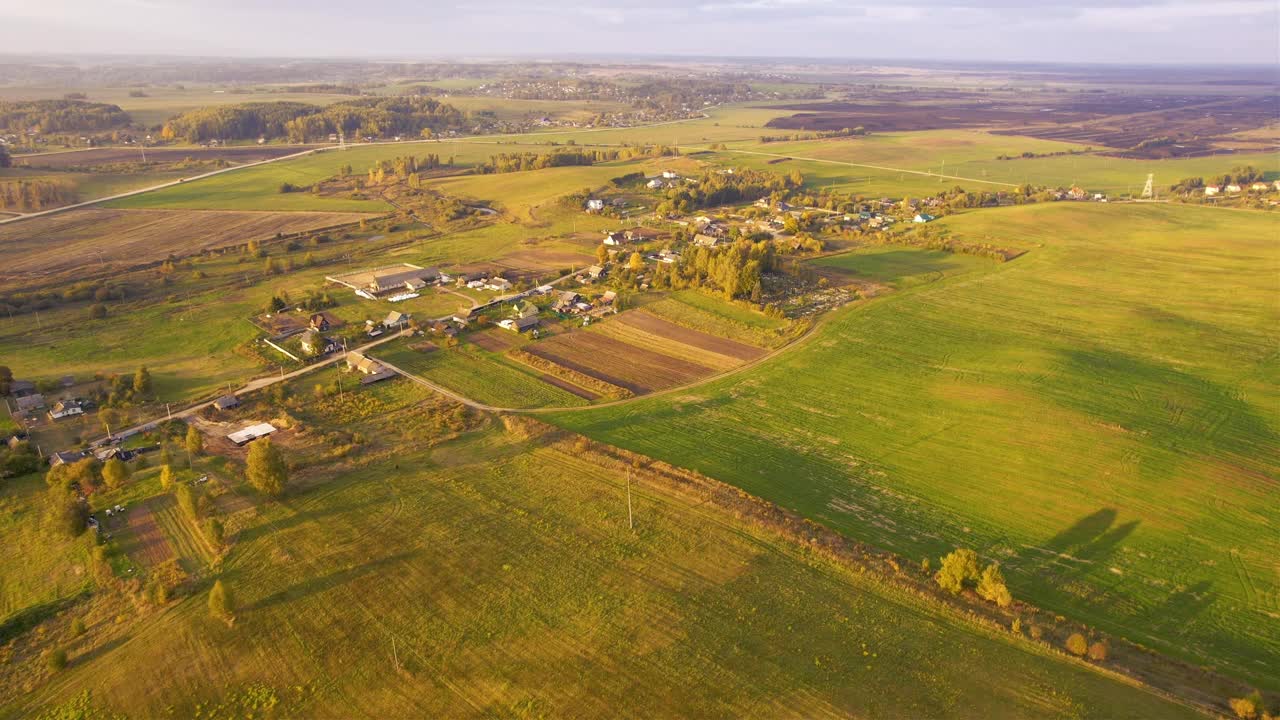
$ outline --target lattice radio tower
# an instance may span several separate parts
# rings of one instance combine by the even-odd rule
[[[1154,198],[1153,181],[1153,173],[1149,173],[1143,190],[1141,194],[1141,198]]]

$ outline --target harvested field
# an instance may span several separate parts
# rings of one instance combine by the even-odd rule
[[[714,373],[713,369],[633,345],[595,332],[579,331],[561,335],[530,345],[527,352],[640,394],[682,385]]]
[[[471,342],[485,350],[497,353],[503,352],[513,346],[518,338],[515,334],[509,331],[500,329],[491,329],[470,334],[468,338]]]
[[[316,146],[296,145],[265,145],[215,148],[195,147],[155,147],[146,149],[146,158],[149,163],[179,162],[188,158],[195,160],[212,160],[223,159],[235,164],[251,163],[280,157],[304,151]],[[141,150],[136,147],[113,147],[74,151],[20,155],[14,158],[14,166],[19,167],[57,169],[86,168],[103,165],[142,162]]]
[[[586,389],[567,381],[549,374],[541,374],[539,379],[589,401],[593,401],[599,398],[599,394]]]
[[[622,324],[681,343],[744,362],[756,359],[766,353],[764,349],[682,326],[641,310],[620,315],[616,320]]]
[[[132,538],[124,544],[125,553],[145,567],[155,567],[173,558],[175,554],[164,532],[155,517],[150,507],[146,505],[139,505],[130,510],[127,517],[127,526]]]
[[[593,255],[585,251],[580,252],[558,249],[529,249],[515,252],[496,259],[495,264],[506,270],[505,277],[517,281],[532,280],[565,268],[579,268],[591,265],[596,262]]]
[[[171,253],[182,257],[203,250],[274,237],[278,233],[293,233],[359,221],[361,215],[356,213],[138,210],[87,208],[0,225],[0,250],[7,259],[0,276],[34,273],[49,274],[80,267],[87,262],[135,264],[161,260]]]

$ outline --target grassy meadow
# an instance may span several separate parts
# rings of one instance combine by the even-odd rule
[[[965,545],[1004,565],[1015,595],[1150,646],[1271,688],[1280,688],[1280,570],[1276,485],[1280,472],[1280,368],[1275,351],[1280,317],[1274,298],[1279,255],[1269,215],[1175,206],[1091,205],[1059,203],[963,214],[940,222],[957,237],[1032,250],[1006,265],[990,262],[838,311],[795,348],[744,373],[671,398],[552,415],[555,422],[592,437],[707,473],[858,538],[918,559]],[[822,261],[883,280],[935,275],[939,257],[925,250],[877,251]],[[921,268],[913,274],[905,254],[886,265],[887,253],[915,253]]]
[[[785,172],[798,169],[811,187],[828,187],[874,196],[922,196],[959,185],[971,191],[1003,189],[1025,183],[1053,187],[1079,185],[1090,191],[1113,194],[1139,194],[1149,172],[1155,174],[1158,189],[1166,188],[1185,177],[1221,175],[1237,166],[1251,165],[1280,177],[1280,164],[1273,153],[1241,153],[1209,157],[1155,160],[1139,160],[1080,154],[998,160],[999,155],[1042,154],[1085,149],[1083,145],[1017,136],[995,135],[981,130],[940,130],[930,131],[873,134],[865,137],[777,143],[730,143],[729,150],[714,154],[716,162]],[[912,174],[922,172],[955,177],[943,178]],[[793,158],[776,163],[780,157]]]
[[[540,373],[522,364],[508,360],[499,353],[488,352],[470,343],[463,343],[453,348],[422,352],[412,349],[401,341],[380,349],[375,354],[400,368],[479,402],[497,407],[525,408],[530,407],[562,407],[583,405],[586,401],[576,395],[539,379]]]
[[[426,418],[450,410],[417,386],[399,381],[304,403],[296,418],[308,432],[355,431],[368,438],[355,454],[331,461],[309,460],[293,474],[291,491],[279,502],[264,501],[238,482],[229,463],[218,504],[227,508],[231,545],[214,570],[194,575],[193,588],[159,608],[105,593],[88,600],[70,600],[21,639],[4,670],[3,715],[152,717],[388,717],[407,713],[455,717],[630,717],[686,716],[923,717],[953,716],[1077,718],[1195,717],[1193,712],[1004,631],[992,630],[840,566],[640,474],[632,484],[635,529],[629,530],[623,469],[584,455],[573,441],[506,432],[495,420],[473,419],[468,429],[441,437]],[[20,567],[33,576],[49,563],[68,573],[83,563],[77,551],[42,542],[30,514],[7,514],[0,527],[5,552],[39,555]],[[215,573],[232,592],[237,612],[233,627],[208,616],[206,592]],[[36,478],[0,486],[0,501],[27,507],[43,482]],[[160,518],[164,540],[193,565],[204,562],[170,518]],[[56,675],[45,669],[37,652],[55,645],[68,649],[69,665]],[[136,502],[155,490],[152,480],[137,480]],[[67,634],[73,617],[84,620],[84,636]]]

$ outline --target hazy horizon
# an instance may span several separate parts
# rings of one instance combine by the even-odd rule
[[[54,0],[36,5],[3,0],[0,5],[7,20],[6,53],[53,55],[159,55],[177,57],[423,59],[442,58],[607,56],[709,58],[715,57],[954,62],[1026,62],[1106,64],[1274,65],[1280,62],[1280,5],[1270,0],[1231,0],[1215,3],[1155,0],[1044,7],[1016,0],[981,3],[946,0],[919,0],[899,6],[848,5],[830,0],[712,0],[690,5],[664,0],[637,6],[625,1],[533,7],[503,1],[421,6],[395,0],[363,4],[279,2],[266,10],[244,0],[232,0],[213,11],[187,0],[131,0],[97,3],[86,0]]]

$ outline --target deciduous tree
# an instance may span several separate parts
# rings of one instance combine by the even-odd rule
[[[103,479],[106,485],[113,490],[122,487],[129,477],[129,469],[126,463],[117,458],[111,458],[103,465],[102,472]]]
[[[284,491],[287,480],[287,466],[279,450],[271,443],[270,438],[263,438],[254,442],[250,447],[247,460],[246,476],[251,485],[263,493],[274,497],[281,495]]]
[[[976,553],[972,550],[966,549],[957,549],[941,559],[941,567],[934,577],[939,586],[953,594],[959,594],[965,586],[977,581],[979,577],[979,573]]]
[[[203,434],[192,424],[188,429],[185,440],[186,449],[191,455],[195,456],[202,455],[204,448]]]
[[[977,592],[979,596],[1002,607],[1008,607],[1012,601],[1011,595],[1007,587],[998,563],[992,563],[984,569],[977,585]]]
[[[213,617],[230,622],[234,617],[234,598],[221,579],[217,579],[211,589],[208,602],[210,613]]]
[[[1078,633],[1074,633],[1067,638],[1065,645],[1068,651],[1077,656],[1084,656],[1088,649],[1088,643],[1082,634]]]

